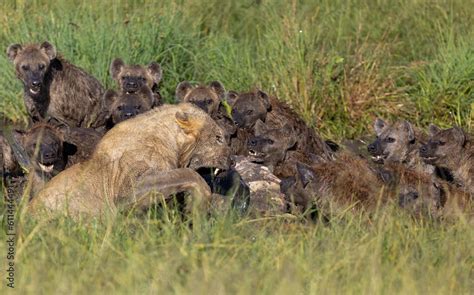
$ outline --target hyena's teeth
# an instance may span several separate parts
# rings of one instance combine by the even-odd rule
[[[48,165],[44,165],[40,163],[38,163],[42,171],[48,173],[52,172],[54,167],[54,164]]]

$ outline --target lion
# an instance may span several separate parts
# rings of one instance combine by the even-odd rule
[[[122,122],[109,131],[99,143],[90,159],[66,169],[55,177],[35,196],[30,204],[30,210],[34,215],[42,208],[50,212],[62,211],[71,216],[76,217],[82,215],[100,216],[107,212],[114,212],[122,208],[132,208],[147,209],[156,198],[152,198],[150,192],[156,192],[166,200],[172,195],[181,192],[190,192],[191,198],[189,204],[196,205],[207,210],[211,199],[211,189],[195,170],[211,167],[224,170],[228,168],[230,151],[226,141],[224,131],[203,111],[190,103],[182,103],[177,105],[166,105]]]

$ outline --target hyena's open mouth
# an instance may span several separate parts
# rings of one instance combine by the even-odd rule
[[[43,163],[38,162],[38,164],[40,168],[43,172],[48,173],[52,172],[54,168],[54,163],[47,163],[41,164]]]
[[[252,149],[250,149],[248,153],[249,158],[251,162],[257,163],[261,163],[263,162],[265,157],[266,157],[266,153],[256,151]]]
[[[379,164],[383,164],[385,160],[387,157],[387,155],[377,155],[375,156],[371,156],[372,161],[375,163]]]
[[[33,85],[29,87],[29,92],[34,96],[38,95],[39,94],[41,90],[41,86],[39,85]]]
[[[428,164],[432,164],[435,163],[438,158],[439,157],[433,156],[422,156],[423,161]]]

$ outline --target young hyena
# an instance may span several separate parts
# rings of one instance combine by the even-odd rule
[[[61,57],[57,55],[55,46],[46,41],[42,43],[26,45],[14,44],[10,45],[7,50],[8,57],[15,67],[17,77],[24,83],[24,99],[27,110],[33,122],[52,118],[71,127],[91,127],[96,128],[105,124],[99,116],[102,96],[104,90],[100,82],[82,69],[73,65]]]
[[[237,128],[230,117],[224,104],[226,91],[224,85],[218,81],[212,81],[207,85],[203,84],[197,85],[193,85],[187,81],[183,81],[177,85],[176,92],[175,91],[176,100],[180,102],[189,102],[199,107],[207,113],[216,121],[218,125],[224,129],[230,143],[231,137],[236,133]]]
[[[460,128],[456,127],[443,130],[434,125],[429,125],[430,137],[428,143],[420,147],[420,155],[425,163],[446,169],[451,173],[453,182],[472,195],[474,195],[474,147],[472,143],[472,137]]]
[[[136,65],[127,65],[119,58],[115,58],[110,65],[110,73],[112,77],[117,83],[121,91],[128,94],[133,94],[140,91],[146,85],[153,93],[150,103],[152,107],[159,106],[163,103],[158,86],[162,78],[162,70],[160,64],[152,61],[148,66]]]
[[[423,162],[419,156],[418,149],[426,140],[424,135],[420,132],[414,129],[412,125],[407,121],[398,121],[392,124],[389,124],[378,118],[375,121],[374,127],[377,137],[373,143],[369,144],[367,148],[374,162],[380,164],[397,163],[401,163],[405,165],[409,168],[415,169],[421,172],[432,173],[434,169],[434,167]]]

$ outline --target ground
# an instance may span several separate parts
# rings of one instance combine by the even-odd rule
[[[182,80],[206,82],[219,79],[229,90],[243,91],[253,87],[260,87],[286,101],[326,138],[338,141],[372,132],[371,126],[377,115],[389,120],[401,117],[424,129],[432,122],[444,127],[456,124],[472,132],[474,115],[474,8],[468,1],[409,1],[342,0],[328,1],[270,1],[266,0],[224,1],[183,0],[147,1],[23,1],[3,0],[0,15],[0,47],[5,49],[12,43],[51,41],[64,57],[89,71],[108,87],[115,87],[107,68],[114,57],[122,57],[125,62],[145,64],[155,60],[163,66],[162,96],[169,102],[173,101],[175,86]],[[102,221],[83,221],[78,223],[66,218],[34,221],[17,213],[15,256],[15,290],[30,293],[40,290],[45,293],[164,292],[173,293],[370,293],[466,294],[474,291],[474,226],[461,217],[451,221],[414,220],[389,207],[370,217],[348,211],[342,216],[336,216],[329,222],[307,223],[291,217],[257,218],[218,217],[193,222],[192,227],[172,210],[158,211],[145,217],[137,215],[109,217]],[[0,58],[0,109],[5,116],[16,121],[25,120],[21,85],[4,53]],[[0,231],[2,260],[0,293],[7,289],[7,235]],[[7,218],[7,210],[0,217]]]

